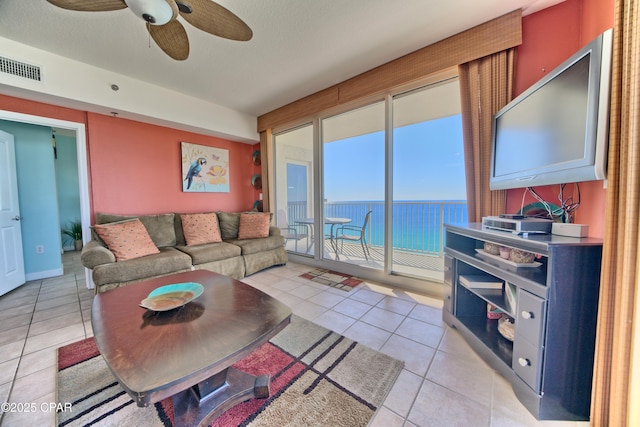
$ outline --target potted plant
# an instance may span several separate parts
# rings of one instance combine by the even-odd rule
[[[82,225],[80,221],[76,220],[77,221],[70,221],[67,227],[62,229],[62,233],[64,237],[64,243],[73,242],[76,251],[80,251],[82,248]]]

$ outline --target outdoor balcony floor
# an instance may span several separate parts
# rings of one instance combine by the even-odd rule
[[[443,280],[444,272],[444,258],[441,256],[394,250],[394,263],[393,270],[397,272],[412,276],[423,277],[441,281]],[[384,269],[384,255],[383,248],[379,246],[369,246],[370,255],[369,260],[365,259],[361,245],[357,243],[346,242],[339,248],[339,261],[371,268]],[[324,258],[335,260],[337,255],[331,248],[330,240],[325,240]],[[305,254],[304,252],[307,247],[307,242],[305,238],[298,241],[298,253]],[[286,249],[290,251],[295,251],[295,242],[291,240],[286,243]],[[313,247],[312,245],[306,255],[313,255]]]

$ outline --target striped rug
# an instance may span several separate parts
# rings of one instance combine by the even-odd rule
[[[266,399],[253,399],[242,403],[225,412],[210,425],[214,427],[251,426],[366,426],[388,393],[402,369],[404,363],[296,316],[292,316],[292,323],[269,342],[233,366],[254,375],[271,374],[271,396]],[[58,413],[57,420],[58,426],[173,426],[173,406],[170,398],[147,408],[138,408],[115,380],[97,350],[93,337],[58,349],[57,399],[62,406],[70,403],[73,410]]]
[[[300,277],[322,284],[349,292],[363,282],[361,280],[354,276],[347,274],[320,268],[316,268],[308,272],[300,275]]]

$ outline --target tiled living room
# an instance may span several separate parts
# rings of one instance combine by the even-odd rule
[[[426,296],[365,282],[349,292],[314,282],[298,276],[310,270],[309,266],[289,262],[286,266],[274,267],[247,277],[243,281],[275,297],[291,307],[293,313],[404,362],[404,368],[370,425],[375,427],[456,425],[465,426],[571,426],[588,425],[581,422],[537,421],[516,398],[508,382],[484,363],[455,331],[442,323],[441,301]],[[0,298],[0,316],[1,392],[3,401],[36,403],[37,412],[3,413],[2,426],[54,425],[55,412],[39,410],[42,406],[56,401],[56,348],[92,336],[90,312],[94,292],[86,288],[78,253],[69,252],[64,255],[65,274],[60,277],[31,282]]]
[[[187,0],[148,0],[171,10],[172,29],[186,28],[178,48],[133,14],[133,5],[147,0],[0,0],[0,144],[15,145],[16,157],[0,155],[0,205],[10,192],[20,201],[10,203],[21,210],[0,217],[0,273],[24,260],[27,283],[22,278],[10,283],[0,275],[0,425],[53,425],[57,408],[62,425],[86,425],[82,415],[66,423],[80,405],[67,399],[77,383],[60,378],[83,377],[85,364],[117,387],[106,358],[99,354],[90,320],[92,302],[101,300],[87,288],[78,253],[66,252],[60,261],[60,228],[76,220],[87,243],[100,214],[138,216],[174,213],[270,211],[291,208],[299,231],[308,230],[307,241],[289,241],[287,266],[266,267],[235,255],[233,275],[220,260],[207,259],[208,268],[242,280],[242,288],[269,301],[281,301],[293,311],[291,324],[238,364],[253,370],[276,347],[273,366],[285,362],[292,330],[324,334],[318,347],[302,347],[287,354],[296,367],[339,390],[331,402],[315,406],[333,414],[352,414],[341,407],[344,394],[362,406],[366,425],[431,425],[540,426],[587,425],[576,421],[537,421],[530,411],[542,399],[554,407],[561,388],[561,413],[570,399],[564,392],[578,395],[582,413],[592,426],[640,426],[640,295],[637,280],[637,0],[516,0],[517,1],[406,2],[400,7],[387,0],[257,3],[252,0],[227,3],[253,30],[232,41],[207,26],[202,32]],[[484,155],[495,141],[491,115],[555,74],[555,67],[595,37],[604,37],[614,50],[595,58],[602,84],[587,87],[602,91],[597,112],[598,132],[587,132],[598,141],[593,167],[597,176],[581,180],[563,177],[554,183],[535,182],[535,191],[520,184],[492,192]],[[476,232],[460,231],[460,223],[435,214],[429,231],[422,218],[390,214],[399,190],[415,186],[417,206],[439,202],[424,189],[442,191],[452,164],[408,149],[413,169],[391,153],[403,140],[392,135],[405,125],[401,104],[449,84],[460,88],[461,104],[445,114],[460,118],[465,165],[459,171],[466,186],[473,184],[458,197],[474,228],[487,215],[518,215],[525,212],[525,197],[554,216],[554,202],[563,205],[556,217],[587,237],[577,246],[590,246],[590,255],[576,255],[570,267],[550,247],[516,237],[541,266],[531,275],[496,268]],[[353,253],[322,253],[323,219],[349,220],[355,225],[364,214],[328,215],[328,209],[363,201],[332,197],[325,177],[384,208],[373,214],[375,227],[371,258],[367,257],[363,225]],[[298,408],[300,400],[314,407],[317,389],[304,389],[305,398],[291,401],[284,389],[297,391],[305,387],[304,375],[291,380],[296,387],[283,387],[289,373],[271,373],[275,392],[265,401],[254,399],[238,404],[212,426],[285,425],[286,422],[269,422],[271,414],[288,405],[289,413],[304,416]],[[122,388],[114,401],[128,409],[99,414],[97,425],[168,425],[173,403],[169,397],[151,408],[138,408]],[[334,143],[380,132],[384,167],[373,168],[371,144],[353,154],[333,155],[350,164],[331,163],[325,155]],[[325,286],[300,276],[320,266],[375,279],[348,291]],[[425,275],[425,268],[397,269],[399,249],[426,253],[438,262],[437,274]],[[409,242],[401,248],[395,246],[392,221],[402,216],[410,226],[404,235],[436,236],[432,249]],[[468,293],[460,278],[471,273],[486,272],[505,281],[484,293],[483,281],[472,282]],[[285,168],[296,172],[307,191],[288,195],[292,180],[280,179]],[[396,367],[393,374],[369,387],[379,365],[358,354]],[[347,344],[352,352],[336,358],[335,366],[323,358],[307,360],[326,346],[330,356]],[[363,110],[385,111],[380,128],[356,118]],[[3,172],[15,169],[19,190],[6,191]],[[519,291],[523,301],[539,311],[521,311],[506,297]],[[516,340],[498,328],[521,316]],[[553,90],[547,104],[555,107],[574,98]],[[411,120],[437,121],[441,113],[428,108],[405,108],[432,115]],[[363,425],[361,422],[292,422],[289,425]],[[366,192],[379,177],[383,195],[375,201]],[[332,375],[353,373],[348,379],[361,389],[342,386]],[[423,186],[421,179],[438,166],[446,169]],[[406,185],[400,184],[392,172],[412,171]],[[201,316],[203,306],[196,301],[185,311]],[[495,301],[501,311],[500,320],[487,316]],[[339,132],[333,141],[326,123],[338,123]],[[374,405],[362,397],[359,391],[379,395]],[[157,418],[147,424],[145,409],[157,411]],[[536,159],[518,152],[502,159]],[[83,393],[83,405],[92,405],[92,393]],[[15,240],[5,226],[23,231]],[[163,319],[149,314],[145,327]],[[449,102],[426,103],[449,109]],[[265,392],[256,379],[254,394]],[[84,7],[105,13],[79,13]],[[73,200],[73,212],[60,200]],[[576,120],[562,120],[561,131]],[[233,422],[243,410],[251,415]],[[434,144],[453,146],[448,138]],[[474,110],[483,120],[473,124]],[[356,170],[374,174],[351,185],[365,175]]]

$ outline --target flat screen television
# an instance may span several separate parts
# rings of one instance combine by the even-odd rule
[[[612,45],[612,30],[607,30],[560,65],[543,78],[496,113],[493,123],[493,140],[490,183],[491,190],[527,187],[606,179],[606,173]]]

